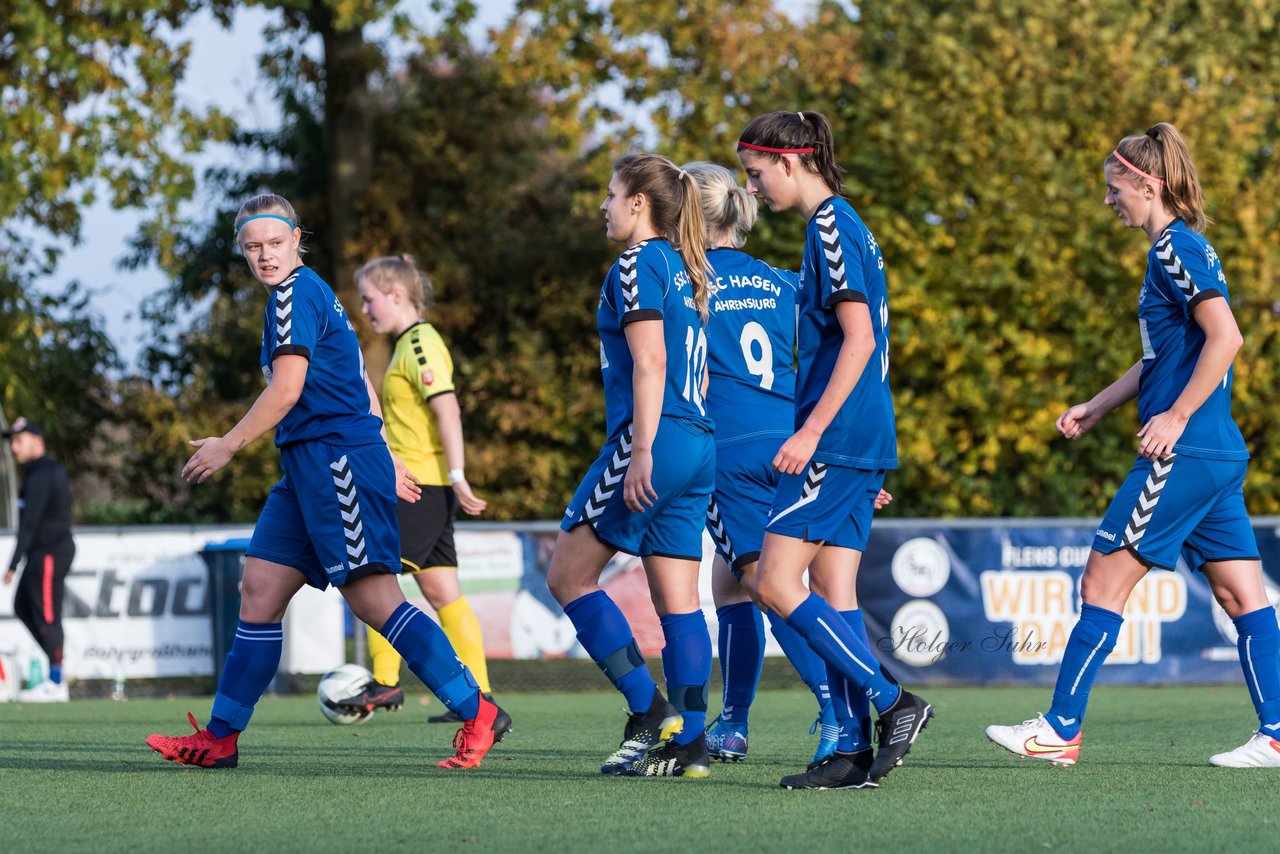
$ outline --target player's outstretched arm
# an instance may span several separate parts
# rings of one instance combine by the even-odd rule
[[[1056,423],[1057,430],[1067,439],[1077,439],[1085,434],[1107,413],[1137,396],[1143,361],[1139,360],[1122,376],[1088,402],[1072,406],[1061,415]]]
[[[203,482],[227,464],[236,452],[276,426],[297,403],[305,383],[309,363],[307,357],[288,353],[273,360],[271,380],[242,419],[224,436],[190,440],[190,444],[198,449],[183,467],[181,474],[186,481],[196,483]]]

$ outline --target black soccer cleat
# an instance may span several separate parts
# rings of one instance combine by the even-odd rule
[[[875,724],[877,735],[878,747],[870,772],[871,779],[877,782],[885,777],[894,768],[901,764],[919,734],[927,725],[933,714],[932,705],[903,688],[899,698],[889,710],[879,716]]]
[[[624,737],[618,748],[601,766],[601,773],[607,775],[627,775],[644,757],[647,751],[659,742],[666,740],[683,729],[683,720],[680,714],[656,687],[649,710],[629,714],[624,732]]]
[[[335,705],[341,708],[360,710],[371,713],[380,707],[394,712],[404,706],[405,698],[402,688],[398,686],[388,686],[375,682],[371,682],[358,694],[336,701]]]
[[[693,779],[702,779],[710,776],[709,756],[705,740],[701,737],[697,737],[687,744],[681,745],[670,739],[660,742],[646,752],[627,774],[632,776],[653,777],[685,777]]]
[[[847,789],[876,788],[879,784],[871,779],[872,751],[867,748],[853,753],[835,753],[809,765],[806,772],[782,778],[780,786],[788,790],[807,789]]]

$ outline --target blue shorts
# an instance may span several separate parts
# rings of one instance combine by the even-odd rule
[[[281,448],[282,479],[273,487],[258,520],[246,555],[296,568],[312,586],[323,590],[330,584],[340,587],[363,576],[381,572],[399,573],[400,551],[396,512],[395,475],[387,447],[381,444],[342,448],[315,441],[287,445]]]
[[[1114,499],[1096,533],[1092,548],[1106,555],[1125,547],[1146,565],[1173,570],[1181,552],[1193,570],[1207,562],[1260,559],[1251,522],[1245,508],[1242,488],[1248,461],[1227,461],[1172,455],[1156,462],[1139,457]]]
[[[802,475],[783,475],[769,515],[767,532],[837,547],[865,550],[870,532],[875,500],[885,479],[886,471],[852,468],[825,463],[811,462]]]
[[[660,420],[653,447],[652,485],[658,496],[653,505],[640,512],[632,512],[623,501],[623,483],[631,458],[630,425],[618,439],[605,446],[582,482],[566,510],[561,526],[566,532],[583,523],[591,525],[599,541],[619,551],[643,557],[653,555],[701,561],[702,534],[715,478],[715,451],[712,433],[696,423],[664,415]]]
[[[707,529],[712,536],[716,549],[738,577],[744,567],[758,560],[770,509],[782,477],[772,466],[772,461],[787,437],[774,437],[717,448],[715,490],[707,515]]]

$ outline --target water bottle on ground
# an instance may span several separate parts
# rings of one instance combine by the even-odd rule
[[[127,701],[126,684],[122,666],[117,664],[112,685],[111,696],[112,700],[117,701]]]

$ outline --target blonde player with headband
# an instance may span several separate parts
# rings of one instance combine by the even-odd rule
[[[1180,556],[1204,574],[1215,596],[1238,630],[1238,653],[1260,726],[1241,747],[1209,757],[1215,766],[1280,768],[1280,627],[1265,590],[1257,545],[1242,495],[1249,454],[1230,410],[1234,359],[1243,341],[1230,307],[1225,274],[1215,251],[1202,234],[1208,223],[1199,178],[1185,141],[1174,125],[1159,122],[1143,134],[1124,137],[1104,159],[1105,201],[1125,228],[1142,229],[1149,241],[1146,272],[1137,300],[1141,356],[1126,373],[1087,402],[1070,407],[1058,420],[1057,428],[1067,439],[1079,439],[1110,411],[1136,397],[1139,411],[1138,456],[1097,531],[1081,583],[1081,615],[1069,638],[1048,712],[1017,725],[987,727],[987,737],[1014,754],[1070,766],[1080,758],[1082,723],[1093,684],[1121,629],[1125,604],[1137,583],[1153,568],[1174,570]]]
[[[267,291],[259,362],[268,384],[245,415],[224,435],[191,441],[196,450],[181,472],[190,483],[201,483],[219,472],[239,450],[273,428],[283,476],[271,491],[256,524],[244,565],[239,625],[219,681],[208,726],[202,728],[188,715],[197,732],[179,737],[154,734],[145,743],[169,761],[209,768],[229,768],[238,765],[238,740],[277,669],[283,646],[282,618],[291,599],[305,583],[322,590],[335,585],[357,618],[378,628],[407,661],[411,670],[464,721],[453,741],[456,753],[438,764],[445,769],[473,768],[510,728],[510,716],[483,697],[475,679],[432,620],[405,600],[399,585],[400,551],[394,498],[415,501],[420,491],[411,473],[388,451],[377,398],[368,380],[354,329],[331,287],[303,262],[302,230],[292,205],[282,197],[268,192],[246,200],[235,218],[235,241],[253,276]]]

